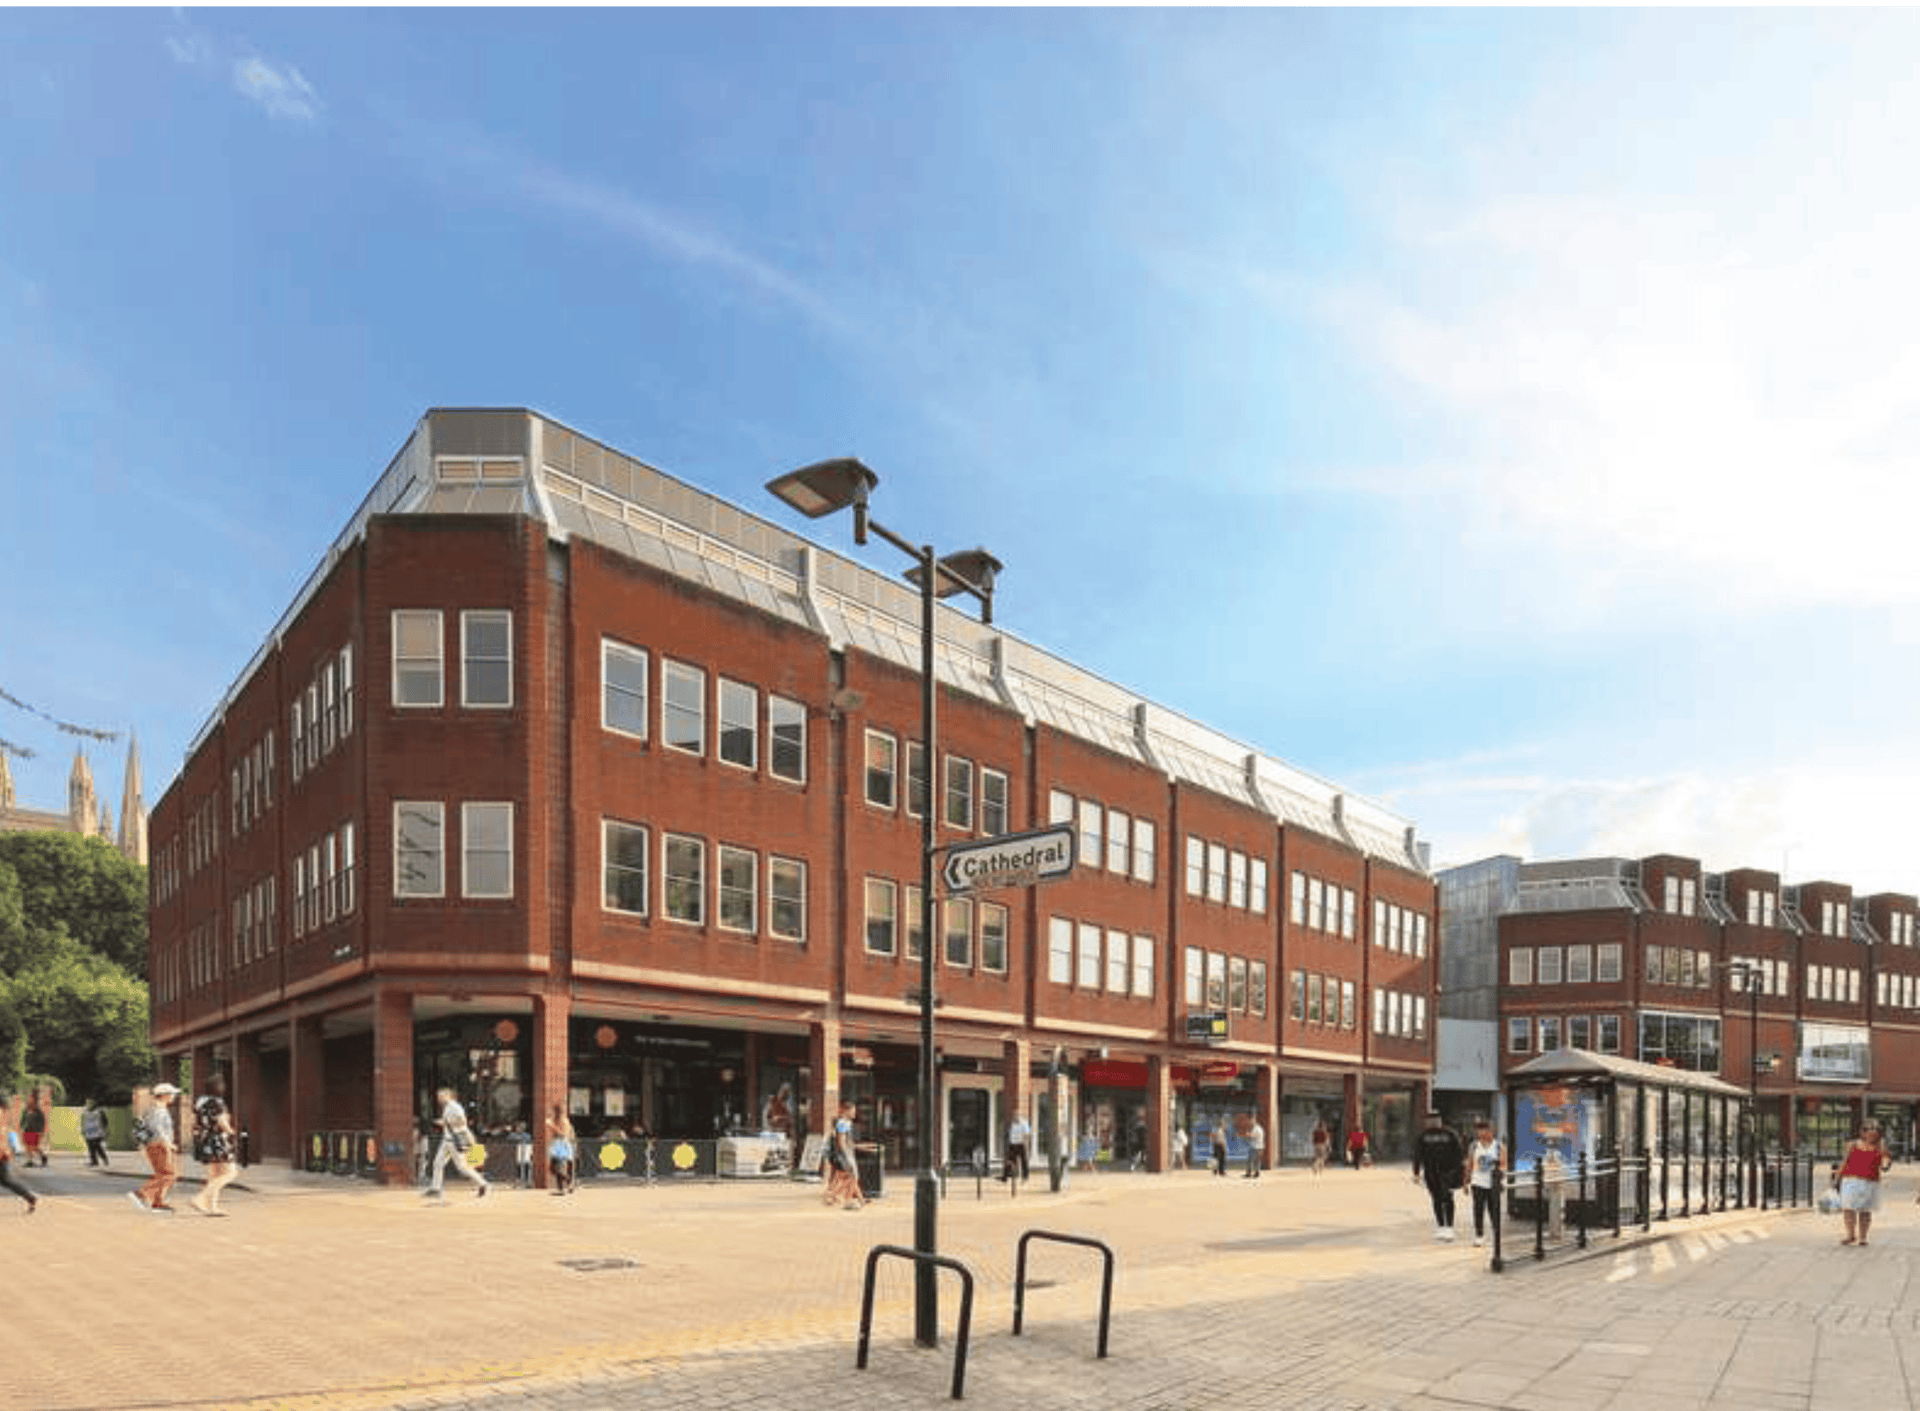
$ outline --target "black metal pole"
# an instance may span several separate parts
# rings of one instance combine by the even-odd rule
[[[922,621],[921,626],[922,724],[925,794],[923,801],[921,879],[922,983],[920,995],[919,1103],[922,1123],[921,1168],[915,1178],[914,1248],[922,1255],[937,1255],[938,1188],[934,1153],[938,1128],[935,1085],[935,949],[938,942],[934,863],[937,843],[936,807],[939,758],[936,736],[935,615],[939,568],[931,545],[917,549],[921,574]],[[915,1341],[924,1348],[938,1346],[937,1268],[929,1260],[916,1260]],[[907,785],[910,802],[912,785],[910,770]]]

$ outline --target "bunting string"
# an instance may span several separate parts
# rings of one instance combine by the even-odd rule
[[[0,753],[9,754],[24,759],[32,759],[37,757],[37,752],[30,748],[16,744],[0,737]]]
[[[0,699],[20,710],[46,720],[61,732],[75,736],[108,742],[118,742],[123,732],[106,730],[74,724],[52,715],[0,688]],[[1,741],[8,752],[28,758],[34,757],[33,752]]]

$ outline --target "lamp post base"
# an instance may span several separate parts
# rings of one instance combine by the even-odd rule
[[[938,1186],[936,1172],[928,1165],[917,1172],[915,1180],[914,1225],[914,1246],[917,1253],[937,1254],[937,1224]],[[938,1346],[937,1267],[927,1261],[916,1261],[915,1286],[915,1337],[920,1346],[932,1348]]]

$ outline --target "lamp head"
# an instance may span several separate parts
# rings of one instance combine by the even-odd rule
[[[809,518],[818,518],[848,507],[863,513],[871,490],[878,484],[878,476],[856,458],[844,457],[817,462],[769,481],[765,487],[779,499]]]

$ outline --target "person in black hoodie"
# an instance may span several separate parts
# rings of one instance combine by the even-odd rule
[[[1455,1192],[1464,1187],[1466,1178],[1464,1147],[1457,1133],[1444,1126],[1440,1112],[1430,1110],[1427,1114],[1427,1125],[1415,1141],[1413,1151],[1413,1179],[1417,1184],[1424,1179],[1432,1204],[1436,1227],[1435,1240],[1454,1241]]]

